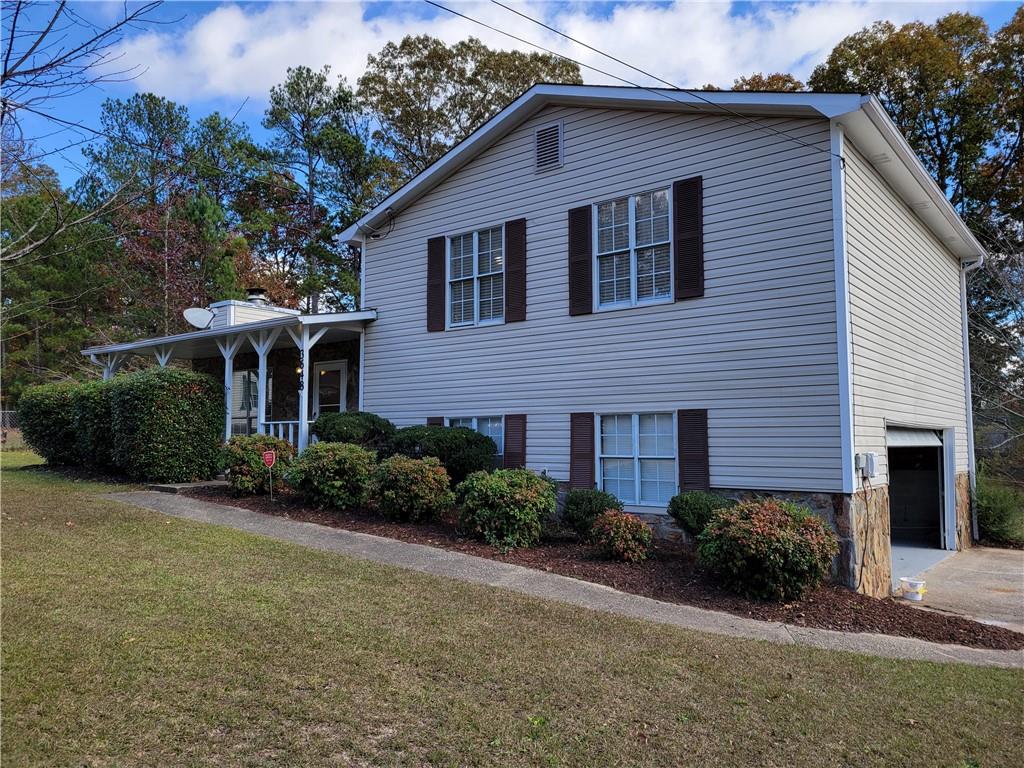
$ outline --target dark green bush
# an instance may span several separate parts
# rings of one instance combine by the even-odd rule
[[[716,494],[700,491],[686,491],[675,496],[670,500],[668,511],[670,515],[682,529],[692,536],[697,536],[702,532],[713,515],[716,511],[735,505],[734,501]]]
[[[612,508],[597,516],[592,525],[591,534],[592,540],[596,545],[604,558],[627,562],[641,562],[647,559],[653,538],[653,534],[649,525],[636,516]]]
[[[233,436],[223,448],[223,466],[229,472],[228,479],[235,495],[251,495],[268,493],[270,489],[270,480],[271,474],[262,459],[264,451],[272,450],[276,452],[276,461],[272,471],[275,491],[284,486],[283,474],[290,466],[294,457],[294,449],[290,443],[283,439],[261,434],[249,436]]]
[[[186,482],[210,478],[218,470],[224,423],[224,392],[221,384],[208,375],[177,368],[152,368],[112,379],[110,394],[114,462],[132,478],[156,482]]]
[[[585,539],[590,536],[592,526],[597,517],[608,510],[623,511],[623,503],[612,494],[594,489],[570,489],[566,496],[563,516],[566,524],[580,536]]]
[[[113,471],[117,469],[113,456],[112,445],[112,413],[111,408],[112,382],[93,381],[81,384],[74,389],[71,399],[72,421],[75,435],[75,444],[79,464],[100,471]]]
[[[375,464],[375,453],[357,445],[342,443],[319,442],[306,448],[294,461],[285,476],[285,482],[304,496],[307,501],[318,506],[344,510],[359,507],[367,501],[373,469]]]
[[[408,427],[397,430],[392,441],[393,452],[415,458],[431,456],[438,458],[447,471],[453,484],[460,483],[474,472],[493,470],[496,453],[496,445],[492,439],[473,430],[461,427],[446,427],[430,425]]]
[[[322,441],[351,443],[386,454],[390,449],[391,441],[396,431],[394,424],[386,419],[369,412],[329,412],[321,414],[316,420],[312,432]]]
[[[50,464],[77,464],[79,460],[73,422],[72,399],[77,385],[68,383],[38,385],[25,389],[18,401],[17,411],[20,429],[24,440],[33,450]]]
[[[539,542],[543,522],[554,514],[556,503],[555,489],[552,482],[525,469],[509,469],[489,473],[481,471],[471,474],[457,489],[462,502],[460,525],[466,532],[503,550],[519,547],[528,547]]]
[[[977,480],[975,499],[979,530],[982,540],[1018,546],[1024,545],[1024,492],[979,473]]]
[[[768,599],[789,600],[798,598],[808,589],[828,576],[833,558],[839,550],[834,533],[821,520],[804,508],[792,503],[775,499],[764,499],[742,503],[716,511],[698,539],[698,552],[701,563],[713,573],[730,589],[748,596]]]
[[[389,519],[404,522],[417,522],[429,520],[439,516],[451,509],[454,499],[447,472],[437,458],[414,459],[401,455],[395,455],[380,463],[374,472],[372,496],[381,513]]]

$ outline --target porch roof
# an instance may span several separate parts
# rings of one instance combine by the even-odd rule
[[[289,329],[298,334],[304,326],[312,331],[325,330],[323,342],[338,341],[358,336],[367,323],[376,319],[378,313],[373,309],[359,311],[308,315],[286,315],[281,317],[213,329],[201,330],[116,344],[89,347],[81,350],[81,354],[88,357],[108,355],[126,355],[130,354],[153,355],[171,349],[174,359],[190,359],[221,356],[217,341],[277,329],[281,331],[275,346],[295,346],[290,336],[285,330]]]

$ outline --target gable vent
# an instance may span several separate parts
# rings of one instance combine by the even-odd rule
[[[562,126],[561,122],[551,124],[537,128],[535,132],[535,142],[536,160],[535,167],[536,171],[544,171],[562,167]]]

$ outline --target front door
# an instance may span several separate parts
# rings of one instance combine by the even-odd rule
[[[347,361],[327,361],[314,364],[313,394],[312,401],[312,419],[316,419],[320,413],[333,411],[337,412],[346,410],[347,376]]]

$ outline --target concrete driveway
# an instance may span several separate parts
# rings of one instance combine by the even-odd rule
[[[981,547],[975,547],[946,558],[923,573],[927,590],[923,605],[928,608],[960,614],[982,622],[1003,626],[1024,633],[1024,551]]]

